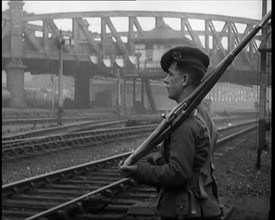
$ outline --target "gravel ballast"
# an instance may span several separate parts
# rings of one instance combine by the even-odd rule
[[[72,148],[64,151],[54,152],[41,156],[6,162],[2,162],[2,185],[28,178],[58,170],[85,163],[112,156],[118,154],[131,151],[138,146],[144,141],[146,137],[143,137],[135,139],[130,139],[126,141],[114,141],[110,143],[97,146],[94,146],[76,149]]]
[[[249,136],[246,141],[238,145],[230,144],[223,146],[227,149],[215,157],[215,175],[217,180],[220,198],[222,204],[228,199],[235,200],[237,205],[232,214],[232,219],[257,219],[261,220],[268,219],[270,207],[271,183],[271,137],[270,132],[267,132],[268,142],[268,147],[262,152],[261,169],[255,170],[256,155],[257,149],[257,134],[254,133]],[[52,153],[42,156],[16,161],[6,162],[2,162],[2,185],[39,175],[44,174],[61,169],[93,161],[118,154],[131,151],[142,143],[146,137],[136,138],[125,141],[119,141],[106,144],[100,146],[66,150]],[[234,196],[237,191],[239,193],[237,197]]]

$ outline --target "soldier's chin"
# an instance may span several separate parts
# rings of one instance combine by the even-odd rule
[[[176,100],[174,96],[168,94],[168,98],[172,100]]]

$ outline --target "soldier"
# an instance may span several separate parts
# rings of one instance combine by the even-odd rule
[[[199,104],[195,110],[187,117],[185,121],[176,128],[167,139],[163,141],[161,154],[156,153],[150,156],[149,163],[143,163],[131,165],[125,165],[122,161],[119,165],[120,172],[126,177],[130,177],[141,183],[155,186],[160,189],[157,204],[157,210],[162,219],[190,219],[194,218],[205,219],[221,219],[221,210],[218,201],[216,183],[213,174],[213,153],[217,139],[217,134],[212,120],[203,105]],[[202,51],[195,47],[184,46],[171,49],[162,56],[161,61],[161,67],[168,75],[164,80],[168,93],[169,98],[179,103],[183,100],[198,86],[208,67],[209,63],[209,57]]]

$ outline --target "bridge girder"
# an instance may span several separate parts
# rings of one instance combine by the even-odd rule
[[[64,60],[70,61],[76,60],[85,62],[90,61],[90,56],[96,55],[99,60],[98,64],[103,64],[102,59],[107,56],[112,62],[111,68],[115,66],[115,57],[123,57],[127,68],[134,68],[130,61],[129,56],[136,56],[134,47],[136,36],[142,36],[151,31],[145,30],[140,20],[142,18],[151,18],[155,19],[155,28],[166,24],[164,19],[174,18],[178,19],[180,23],[180,30],[173,30],[183,38],[189,38],[197,45],[208,53],[210,57],[212,67],[219,63],[238,43],[253,27],[257,20],[217,15],[210,15],[194,13],[143,11],[98,11],[96,12],[75,12],[63,13],[43,14],[37,15],[24,13],[23,19],[24,23],[23,32],[23,46],[24,50],[22,59],[54,59],[58,60],[58,49],[55,44],[56,40],[59,36],[59,30],[54,20],[61,19],[72,19],[72,31],[63,31],[64,37],[73,39],[75,43],[74,47],[65,46],[64,53]],[[257,35],[239,55],[239,58],[234,61],[233,66],[236,70],[242,70],[243,67],[248,70],[257,68],[257,58],[259,55],[257,41],[261,41],[261,36]],[[11,18],[7,15],[9,15],[6,10],[2,15],[2,44],[9,43],[10,27]],[[128,20],[128,31],[119,31],[112,20],[114,17]],[[87,18],[100,18],[101,33],[92,32]],[[191,22],[195,19],[204,24],[204,30],[197,30]],[[10,55],[9,47],[5,47],[2,51],[2,59],[8,59]],[[244,25],[246,29],[242,32],[238,30],[237,25]],[[218,31],[215,22],[220,22],[224,25]],[[42,22],[42,25],[32,24],[33,21],[37,21]],[[122,38],[128,38],[125,43]],[[222,44],[227,43],[227,48]],[[109,32],[105,31],[108,27]]]

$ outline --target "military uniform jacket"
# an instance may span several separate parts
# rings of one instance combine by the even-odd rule
[[[162,188],[161,189],[159,197],[158,208],[162,216],[169,217],[174,217],[177,198],[181,193],[187,189],[192,189],[197,187],[194,177],[198,174],[211,152],[209,135],[208,131],[209,129],[211,137],[212,136],[216,135],[212,121],[207,113],[200,104],[197,108],[207,124],[208,130],[205,126],[199,118],[192,114],[180,125],[171,133],[170,137],[164,140],[162,152],[165,159],[166,163],[160,166],[158,165],[152,165],[148,163],[140,164],[138,165],[136,174],[134,177],[138,182],[154,186]],[[202,204],[206,210],[201,212],[208,212],[209,207],[211,212],[215,215],[221,211],[216,200],[213,196],[211,190],[207,189],[208,197]],[[211,179],[210,177],[206,179]]]

